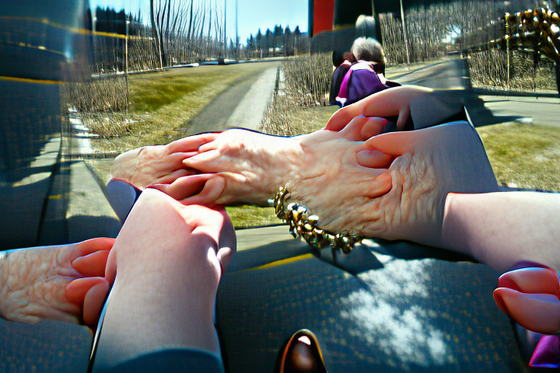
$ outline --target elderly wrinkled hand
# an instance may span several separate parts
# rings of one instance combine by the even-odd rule
[[[112,178],[123,180],[141,189],[156,182],[165,182],[166,178],[183,176],[197,173],[193,170],[187,169],[182,163],[183,159],[194,153],[183,153],[176,150],[177,141],[166,145],[160,145],[148,146],[128,151],[119,155],[115,160],[111,169],[111,174]]]
[[[498,191],[498,185],[482,144],[473,127],[465,122],[457,122],[415,131],[389,133],[374,137],[365,142],[365,149],[357,153],[358,162],[365,167],[376,167],[376,153],[381,152],[395,157],[389,168],[392,181],[392,186],[389,192],[358,208],[360,213],[364,214],[368,223],[364,228],[364,235],[371,237],[379,237],[387,239],[403,239],[444,248],[441,239],[446,194],[451,192],[462,193],[477,193]]]
[[[175,148],[185,154],[198,153],[187,158],[182,162],[190,169],[195,169],[204,173],[185,177],[178,177],[172,182],[171,178],[166,179],[170,185],[159,185],[158,188],[181,200],[190,197],[188,203],[206,203],[213,202],[230,204],[239,203],[266,205],[268,199],[273,197],[279,187],[297,179],[305,179],[317,173],[320,166],[324,174],[328,168],[331,182],[338,182],[332,170],[337,169],[340,165],[332,161],[336,158],[328,149],[333,144],[341,144],[345,139],[347,147],[357,146],[351,142],[370,137],[382,132],[387,123],[384,119],[359,117],[353,120],[345,129],[339,132],[322,130],[309,134],[290,138],[272,136],[245,130],[232,130],[189,137],[178,141]]]
[[[75,244],[41,247],[8,251],[0,261],[0,315],[7,320],[29,323],[36,323],[44,319],[86,324],[91,326],[95,324],[102,304],[103,297],[109,287],[108,281],[104,278],[106,261],[114,242],[112,238],[96,238]],[[84,302],[90,303],[88,307],[84,308]]]
[[[321,219],[319,225],[325,229],[337,231],[354,231],[369,237],[392,239],[405,239],[421,243],[442,247],[441,234],[445,198],[449,192],[468,193],[497,191],[497,183],[481,142],[473,128],[465,121],[415,131],[392,133],[375,136],[364,142],[351,141],[335,132],[326,131],[290,139],[269,137],[253,133],[248,136],[245,131],[225,132],[228,136],[200,147],[200,154],[184,160],[187,166],[214,173],[182,177],[169,184],[155,187],[187,203],[203,203],[213,201],[223,203],[242,202],[255,203],[271,197],[279,186],[287,186],[294,200],[306,206]],[[379,119],[358,117],[344,131],[353,131],[353,139],[360,138],[365,132],[380,133],[385,122]]]
[[[316,213],[328,216],[333,209],[352,220],[342,219],[343,223],[340,227],[354,224],[355,217],[347,208],[361,203],[366,199],[387,192],[391,183],[386,171],[391,157],[378,153],[377,168],[363,167],[357,163],[356,152],[362,143],[352,141],[380,133],[386,124],[383,119],[359,117],[354,119],[344,131],[338,132],[322,130],[306,135],[291,138],[275,137],[243,130],[231,130],[218,134],[211,134],[185,139],[185,145],[192,149],[189,143],[196,142],[200,153],[183,161],[188,167],[200,170],[203,174],[179,178],[170,184],[153,186],[186,203],[242,203],[265,204],[268,199],[273,197],[280,186],[289,187],[294,197],[316,209]]]

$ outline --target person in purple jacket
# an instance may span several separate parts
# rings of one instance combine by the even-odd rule
[[[366,38],[360,37],[355,40],[352,46],[351,51],[357,60],[357,62],[351,66],[341,83],[339,92],[336,100],[343,106],[349,105],[362,99],[372,94],[383,90],[389,87],[398,85],[398,83],[390,82],[385,78],[385,56],[381,44],[376,40],[372,38]]]

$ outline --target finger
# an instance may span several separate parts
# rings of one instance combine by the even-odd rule
[[[225,179],[220,175],[210,175],[211,177],[204,185],[203,190],[199,194],[186,198],[182,199],[181,203],[188,205],[192,204],[196,204],[205,205],[215,203],[223,203],[219,200],[223,193],[225,188]]]
[[[183,160],[193,156],[197,154],[198,153],[192,152],[177,152],[179,153],[174,153],[170,154],[163,159],[161,160],[166,169],[171,169],[175,170],[183,168]]]
[[[557,334],[560,330],[560,300],[555,296],[547,294],[526,294],[507,288],[497,288],[494,292],[494,298],[499,308],[522,326],[532,331],[545,334]]]
[[[195,194],[202,190],[205,184],[214,175],[210,174],[200,174],[198,175],[193,175],[179,178],[170,184],[155,184],[148,187],[151,188],[156,189],[165,193],[177,200],[182,200]]]
[[[392,187],[392,176],[388,170],[375,177],[365,182],[367,186],[365,190],[364,196],[371,199],[377,198],[388,193]]]
[[[106,296],[110,288],[109,284],[106,280],[92,287],[86,294],[84,299],[83,316],[84,323],[89,326],[94,327],[97,323],[99,319],[101,311],[103,307]]]
[[[117,250],[112,250],[107,260],[107,265],[105,271],[105,277],[109,283],[109,284],[113,284],[115,280],[117,272]]]
[[[359,102],[363,102],[363,107],[362,114],[368,117],[390,117],[398,115],[403,116],[401,120],[402,125],[407,122],[410,109],[410,102],[413,98],[431,91],[430,89],[414,86],[405,86],[401,87],[396,87],[378,92]]]
[[[377,150],[362,149],[356,152],[356,159],[358,163],[362,166],[370,168],[389,168],[390,165],[393,159],[393,157]]]
[[[162,177],[156,180],[153,184],[170,184],[176,180],[182,177],[199,174],[198,173],[198,171],[193,169],[187,168],[182,168],[182,169],[175,171],[172,173],[168,175]]]
[[[326,124],[325,129],[333,131],[339,131],[343,129],[352,119],[361,115],[362,113],[361,106],[357,105],[350,105],[339,110],[334,113]]]
[[[402,108],[399,111],[398,119],[396,125],[398,130],[403,130],[410,117],[410,106],[406,106]]]
[[[88,277],[84,278],[76,279],[69,282],[66,286],[64,294],[65,298],[70,302],[81,307],[83,304],[86,295],[89,290],[94,286],[106,281],[106,279],[102,277]]]
[[[223,159],[223,157],[220,157],[220,152],[217,150],[210,150],[205,152],[204,152],[183,160],[183,165],[191,168],[199,170],[205,172],[218,172],[225,171],[224,166],[222,161],[220,165],[214,161],[218,159]]]
[[[558,278],[554,270],[545,268],[524,268],[504,273],[498,280],[498,287],[510,288],[511,289],[526,293],[538,293],[554,295],[560,298],[560,288]]]
[[[412,152],[416,145],[419,136],[417,131],[411,131],[407,132],[400,132],[383,134],[369,139],[365,142],[366,146],[373,150],[377,150],[381,152],[395,157]]]
[[[100,250],[110,250],[114,244],[115,240],[114,238],[104,237],[98,237],[100,238],[95,238],[83,241],[76,244],[80,254],[83,256],[87,255]]]
[[[104,276],[105,272],[105,268],[110,251],[108,250],[102,250],[95,252],[88,255],[79,257],[72,262],[72,267],[84,276]]]
[[[358,141],[362,140],[361,137],[362,128],[369,118],[360,115],[360,116],[355,117],[340,131],[340,135],[345,138],[351,141]]]
[[[390,122],[384,118],[374,117],[370,117],[367,122],[363,126],[361,132],[361,138],[358,140],[364,141],[374,136],[376,136],[384,132],[387,126]]]
[[[217,132],[215,133],[207,133],[188,137],[178,140],[172,142],[167,145],[168,151],[169,153],[184,152],[198,151],[199,147],[204,144],[214,141],[221,132]]]

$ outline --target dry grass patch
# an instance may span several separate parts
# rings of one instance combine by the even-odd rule
[[[205,66],[196,68],[174,69],[170,71],[131,76],[129,80],[131,108],[130,112],[134,117],[134,121],[127,127],[125,132],[106,139],[100,139],[93,141],[93,146],[96,151],[106,153],[119,153],[142,146],[153,144],[165,144],[185,136],[187,123],[216,97],[239,80],[245,78],[254,73],[254,67],[248,64],[221,66]]]
[[[535,70],[532,53],[521,51],[512,51],[510,57],[510,67],[509,88],[508,84],[507,54],[504,51],[498,50],[489,50],[468,55],[467,61],[466,59],[472,86],[478,88],[500,89],[503,90],[509,89],[513,91],[534,91],[555,92],[557,89],[556,84],[554,63],[545,58],[541,58]]]
[[[328,106],[302,107],[294,106],[293,103],[284,96],[276,96],[273,103],[268,105],[263,120],[261,131],[270,134],[284,136],[293,136],[312,132],[320,129],[324,127],[331,116],[338,108],[338,106]]]

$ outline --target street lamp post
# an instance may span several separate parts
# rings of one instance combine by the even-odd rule
[[[239,59],[239,46],[238,27],[238,0],[236,0],[236,61],[240,60]]]
[[[224,30],[223,34],[224,50],[224,57],[223,55],[224,61],[227,55],[227,38],[226,34],[227,22],[227,0],[224,0]]]
[[[125,72],[126,94],[126,112],[128,112],[129,108],[129,87],[128,82],[129,62],[129,51],[128,47],[129,33],[129,25],[130,21],[127,19],[129,15],[125,15],[126,30],[125,49]]]
[[[404,40],[406,53],[407,63],[407,65],[410,65],[409,51],[408,46],[407,34],[406,32],[405,21],[403,5],[402,0],[400,0],[400,7],[402,23],[403,33]]]

